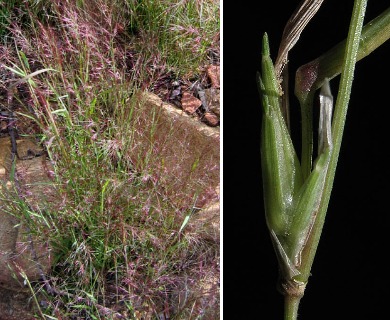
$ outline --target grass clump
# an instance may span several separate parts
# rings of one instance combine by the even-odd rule
[[[219,41],[219,32],[216,33],[216,27],[219,28],[220,21],[219,12],[219,2],[214,0],[196,1],[175,1],[171,0],[159,1],[150,0],[144,1],[134,1],[128,0],[127,3],[131,13],[130,17],[129,32],[134,35],[136,50],[142,52],[142,56],[149,57],[152,63],[158,64],[160,59],[166,62],[168,68],[173,69],[178,76],[199,74],[201,70],[199,68],[207,60],[208,56],[212,55]],[[155,48],[159,48],[157,56]]]
[[[30,1],[25,7],[18,1],[7,14],[10,28],[2,24],[12,36],[1,47],[1,73],[6,79],[2,87],[4,94],[16,80],[40,70],[47,70],[20,83],[12,96],[20,135],[36,134],[45,146],[54,173],[51,193],[56,195],[46,201],[41,199],[29,213],[32,231],[52,248],[52,269],[45,281],[32,283],[37,307],[37,317],[55,319],[132,319],[168,317],[172,319],[219,318],[218,278],[219,236],[204,220],[195,219],[199,208],[217,197],[216,189],[219,181],[219,150],[202,144],[200,134],[169,121],[161,108],[148,104],[139,88],[143,83],[154,84],[147,65],[158,55],[161,68],[185,75],[202,61],[187,61],[189,38],[178,33],[166,37],[155,47],[145,40],[157,37],[162,30],[172,30],[179,19],[196,29],[207,25],[206,31],[217,36],[219,24],[205,13],[213,6],[215,14],[219,9],[218,3],[197,1],[192,4],[174,1],[142,1],[135,8],[135,2],[95,0],[91,1]],[[203,60],[211,45],[210,38],[201,36]],[[173,22],[165,15],[163,21],[152,18],[168,12],[179,14]],[[170,60],[176,51],[181,62]],[[14,210],[13,214],[24,220],[20,210]],[[171,47],[176,40],[176,46],[183,40],[182,50],[178,47]],[[145,52],[136,48],[144,41]],[[20,21],[14,12],[24,12]],[[14,203],[3,196],[4,203]],[[156,24],[147,28],[151,20]],[[197,10],[202,10],[195,21]]]

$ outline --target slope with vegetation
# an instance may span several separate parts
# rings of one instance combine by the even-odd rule
[[[178,80],[189,88],[195,81],[207,87],[206,66],[219,62],[219,2],[212,0],[180,1],[84,0],[1,0],[0,25],[0,100],[2,115],[1,135],[8,136],[10,123],[7,118],[12,111],[16,118],[15,126],[20,137],[33,137],[42,145],[52,166],[52,187],[56,195],[56,201],[41,201],[32,211],[30,206],[19,205],[1,188],[2,209],[28,224],[32,234],[51,247],[52,266],[50,272],[37,281],[23,280],[33,301],[30,312],[40,319],[181,319],[219,319],[219,233],[208,227],[210,220],[198,219],[199,209],[218,198],[219,168],[219,145],[201,145],[197,134],[166,120],[160,108],[147,103],[143,91],[159,93],[162,87],[169,90],[171,81]]]

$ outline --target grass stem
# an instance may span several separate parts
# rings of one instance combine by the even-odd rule
[[[285,313],[284,320],[296,320],[298,315],[298,311],[301,298],[296,296],[286,295],[285,298]]]
[[[358,53],[360,37],[366,8],[367,0],[356,0],[354,5],[353,12],[346,44],[345,56],[342,69],[339,91],[336,103],[332,128],[333,136],[333,150],[326,179],[324,192],[319,211],[310,237],[302,254],[302,262],[300,270],[301,274],[298,278],[299,281],[306,282],[310,274],[310,271],[314,258],[320,237],[329,201],[335,175],[336,168],[339,155],[350,95],[352,86],[354,71]]]
[[[367,0],[356,0],[354,6],[347,39],[341,72],[341,79],[332,128],[333,134],[333,150],[327,174],[319,211],[315,220],[308,240],[303,250],[301,264],[299,268],[300,274],[291,281],[292,288],[299,288],[300,285],[305,286],[309,278],[312,265],[322,230],[333,184],[337,162],[339,155],[343,132],[352,85],[355,66],[357,59],[361,34],[367,2]],[[294,290],[290,292],[286,289],[285,304],[285,320],[296,320],[300,301],[303,294],[294,294]],[[306,109],[310,108],[308,101],[313,101],[313,90],[309,90],[306,95],[306,99],[301,100],[305,105]],[[305,119],[304,121],[311,123],[311,119]],[[312,155],[307,155],[310,160]]]

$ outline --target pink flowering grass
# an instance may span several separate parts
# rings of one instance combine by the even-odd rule
[[[46,203],[34,219],[37,233],[49,237],[55,259],[52,272],[47,278],[58,294],[52,295],[46,291],[43,283],[37,283],[34,292],[44,303],[36,307],[42,312],[56,318],[82,318],[123,316],[128,318],[155,317],[164,314],[177,319],[216,318],[219,310],[219,235],[209,230],[204,223],[191,220],[183,231],[179,231],[186,216],[218,197],[216,190],[219,180],[219,146],[202,146],[201,137],[184,126],[176,127],[166,119],[161,110],[144,102],[141,89],[153,89],[166,74],[191,74],[199,72],[193,65],[171,61],[180,40],[195,36],[199,39],[191,44],[192,51],[203,42],[199,24],[191,31],[189,25],[175,31],[175,24],[163,20],[164,26],[158,33],[147,29],[148,17],[159,16],[161,7],[167,12],[185,14],[179,1],[158,1],[158,8],[151,8],[153,1],[144,1],[144,8],[134,8],[132,1],[112,1],[100,0],[84,1],[68,0],[30,1],[15,7],[8,26],[9,40],[0,46],[0,74],[7,78],[0,88],[3,93],[17,76],[11,70],[27,75],[39,70],[50,69],[19,85],[14,97],[20,135],[34,133],[45,146],[54,168],[54,187],[59,199],[58,203]],[[136,16],[138,25],[136,35],[131,32],[131,20]],[[177,34],[161,37],[161,30]],[[208,44],[213,47],[208,36],[202,45]]]

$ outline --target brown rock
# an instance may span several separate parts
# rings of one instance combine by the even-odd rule
[[[211,82],[211,87],[216,88],[220,88],[220,66],[215,65],[211,65],[207,67],[206,72]]]
[[[178,179],[183,172],[191,169],[194,163],[193,159],[201,153],[202,156],[196,168],[191,177],[209,188],[196,195],[198,199],[209,199],[201,205],[206,206],[210,198],[209,193],[209,189],[213,189],[219,184],[219,160],[220,128],[208,126],[197,117],[192,116],[168,103],[165,103],[157,96],[148,92],[145,97],[147,101],[148,108],[156,107],[162,108],[163,112],[159,118],[161,123],[156,131],[155,144],[159,139],[163,139],[166,145],[170,140],[166,140],[173,127],[172,142],[172,146],[161,151],[159,155],[165,159],[164,167],[169,170],[170,176],[160,183],[171,203],[178,207],[183,205],[184,201],[189,201],[193,204],[193,189],[188,187],[188,178]],[[185,159],[181,156],[185,154]],[[178,141],[181,143],[173,143]]]
[[[207,112],[203,115],[202,120],[202,121],[206,123],[208,125],[212,127],[218,126],[219,124],[219,119],[214,113],[210,112]]]
[[[183,110],[189,114],[191,114],[195,113],[198,108],[202,105],[202,102],[191,94],[187,92],[184,92],[182,98],[181,102]]]
[[[36,157],[42,152],[41,148],[33,143],[32,140],[18,140],[18,159],[16,165],[16,170],[20,186],[17,193],[13,187],[13,183],[9,181],[10,149],[10,137],[0,138],[0,168],[2,173],[0,176],[0,192],[2,196],[0,204],[0,286],[9,290],[19,290],[23,287],[24,275],[31,281],[37,280],[51,268],[50,255],[50,251],[45,240],[40,236],[39,238],[31,234],[29,227],[26,220],[22,218],[24,215],[23,210],[36,210],[36,203],[45,203],[47,192],[54,194],[53,186],[51,187],[50,180],[45,173],[50,165],[45,163],[45,156]],[[23,192],[23,195],[18,193]]]
[[[207,104],[210,110],[211,111],[217,115],[219,118],[220,116],[220,90],[216,88],[210,88],[204,90],[205,92],[205,96]]]

